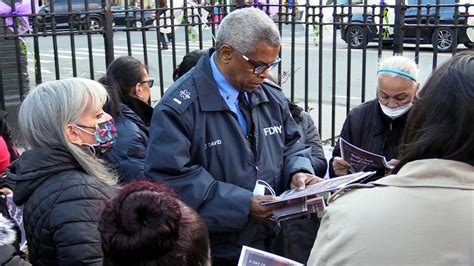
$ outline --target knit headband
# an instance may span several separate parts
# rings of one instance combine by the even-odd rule
[[[386,72],[387,73],[394,73],[405,77],[410,79],[415,82],[416,82],[416,78],[413,76],[405,72],[399,70],[388,68],[381,68],[377,71],[378,75],[380,73]]]

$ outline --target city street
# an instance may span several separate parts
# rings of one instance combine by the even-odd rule
[[[283,25],[282,66],[282,87],[285,93],[290,96],[292,82],[295,90],[295,101],[303,104],[304,100],[305,78],[305,57],[308,56],[308,99],[310,108],[315,108],[311,113],[316,119],[318,109],[319,79],[322,78],[322,100],[323,104],[322,139],[328,139],[331,135],[331,114],[333,83],[335,79],[336,115],[335,119],[336,125],[335,135],[338,133],[345,117],[346,108],[348,72],[350,73],[350,91],[351,107],[355,106],[362,101],[361,97],[363,54],[362,50],[351,50],[351,65],[347,67],[348,55],[347,45],[340,37],[339,30],[336,34],[335,51],[333,47],[333,34],[332,27],[323,28],[323,43],[316,45],[313,40],[315,35],[310,32],[307,52],[305,48],[305,28],[301,25],[296,25],[294,45],[294,67],[291,67],[292,46],[291,25]],[[105,74],[105,61],[104,38],[100,35],[91,35],[91,42],[92,54],[89,54],[87,35],[74,35],[77,76],[88,78],[92,77],[96,80]],[[170,45],[170,49],[162,51],[162,69],[164,90],[172,84],[173,56],[175,52],[175,62],[179,63],[186,52],[184,28],[177,28],[176,33],[176,40],[174,48]],[[160,74],[158,46],[159,41],[155,30],[144,31],[146,38],[146,47],[150,76],[155,78],[155,84],[152,94],[152,100],[157,101],[160,96]],[[43,82],[56,79],[56,71],[54,61],[53,37],[39,37],[41,70]],[[73,70],[71,56],[71,38],[67,36],[57,36],[58,50],[59,78],[73,77]],[[366,100],[375,98],[376,71],[378,56],[377,43],[372,43],[367,50],[366,69]],[[419,63],[421,84],[427,78],[432,68],[433,52],[431,45],[425,45],[420,48]],[[130,32],[131,55],[143,61],[145,57],[142,32]],[[114,51],[115,57],[128,55],[126,32],[114,32]],[[209,48],[213,45],[210,30],[203,30],[203,49]],[[30,86],[35,84],[34,76],[33,57],[30,52],[29,61]],[[405,45],[404,55],[414,59],[415,53],[414,46]],[[199,49],[199,40],[189,40],[189,51]],[[438,53],[438,64],[448,59],[452,54]],[[391,47],[386,47],[382,52],[382,57],[391,56],[393,52]],[[318,66],[320,49],[322,49],[322,66]],[[33,45],[33,38],[27,40],[31,52]],[[322,67],[322,76],[319,78],[319,67]],[[91,76],[91,61],[93,68],[93,76]],[[294,72],[294,80],[289,76]],[[334,63],[336,71],[332,73]],[[277,75],[277,68],[272,72]]]

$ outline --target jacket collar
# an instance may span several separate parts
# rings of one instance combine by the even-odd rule
[[[76,160],[65,147],[56,146],[54,147],[45,147],[37,148],[23,152],[21,156],[14,162],[10,165],[7,171],[7,178],[14,183],[13,201],[18,205],[22,205],[26,201],[36,188],[42,184],[45,180],[54,175],[61,172],[74,169],[82,169],[78,162]]]
[[[149,134],[149,129],[144,123],[142,119],[132,110],[126,105],[124,104],[120,104],[120,110],[122,114],[122,116],[128,119],[129,119],[135,124],[148,136]]]
[[[390,123],[392,123],[394,127],[396,124],[403,123],[407,119],[408,113],[408,112],[403,115],[400,117],[395,119],[391,119],[385,115],[381,109],[380,105],[377,98],[372,101],[372,115],[371,132],[373,136],[375,136],[384,133],[387,129]]]
[[[126,105],[137,114],[146,126],[149,127],[150,125],[153,112],[153,108],[148,104],[137,98],[129,96],[125,96],[123,99],[123,103]]]
[[[210,56],[214,53],[215,49],[211,48],[208,53],[202,56],[198,62],[193,70],[193,75],[196,86],[196,90],[199,97],[198,97],[202,112],[203,111],[218,111],[229,110],[229,109],[223,98],[221,96],[218,88],[213,76],[210,63]],[[251,107],[253,107],[263,102],[269,102],[267,95],[265,94],[263,86],[262,86],[253,92],[249,98]]]
[[[390,175],[371,183],[378,185],[405,187],[431,187],[450,188],[474,190],[474,166],[462,162],[442,159],[426,159],[422,160],[419,160],[408,163],[401,168],[397,175]]]

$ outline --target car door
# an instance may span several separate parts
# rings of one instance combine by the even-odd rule
[[[124,25],[126,24],[125,19],[125,7],[123,6],[113,6],[112,9],[113,12],[114,10],[113,17],[113,18],[115,25]]]

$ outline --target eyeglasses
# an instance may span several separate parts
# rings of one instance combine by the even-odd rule
[[[234,51],[238,53],[243,59],[249,63],[254,67],[253,72],[254,74],[258,74],[257,75],[262,73],[268,69],[270,70],[279,63],[280,63],[281,59],[282,58],[277,57],[273,63],[266,65],[268,64],[260,64],[256,63],[248,58],[247,56],[234,49]]]
[[[96,130],[97,126],[98,125],[94,126],[87,126],[79,124],[73,124],[76,126],[83,130],[83,131],[88,133],[91,134],[95,134],[88,131],[82,129],[86,128],[88,129],[92,129]]]
[[[148,83],[148,84],[150,88],[153,87],[154,83],[154,79],[152,78],[151,78],[148,80],[140,82],[140,84],[147,83]]]

